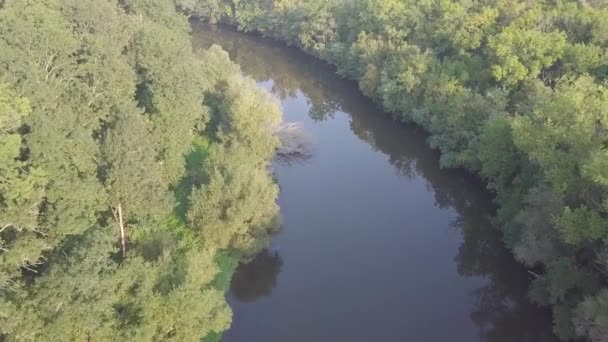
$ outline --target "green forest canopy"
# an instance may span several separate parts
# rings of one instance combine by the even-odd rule
[[[229,326],[232,314],[224,298],[227,280],[237,261],[258,251],[278,225],[277,188],[267,168],[279,141],[269,132],[282,120],[278,104],[243,75],[217,45],[197,55],[192,53],[187,17],[177,13],[171,0],[9,0],[0,3],[0,164],[0,340],[151,341],[199,341],[204,337],[216,336]]]
[[[211,22],[222,22],[246,31],[254,31],[291,44],[335,65],[341,75],[359,81],[360,90],[400,120],[419,124],[430,133],[429,144],[442,152],[440,163],[445,167],[464,167],[482,174],[495,194],[499,209],[496,220],[516,258],[540,274],[530,288],[530,298],[537,303],[553,307],[554,332],[565,341],[580,336],[596,341],[608,339],[608,84],[608,2],[601,0],[479,0],[256,0],[176,0],[178,7],[193,16]]]

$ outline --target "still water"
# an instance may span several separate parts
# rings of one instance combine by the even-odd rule
[[[222,46],[243,71],[276,96],[282,103],[285,121],[301,123],[313,142],[314,152],[312,159],[289,166],[276,165],[276,174],[281,190],[279,201],[284,228],[269,248],[248,264],[240,266],[234,276],[228,298],[234,313],[232,328],[225,334],[224,342],[353,341],[517,341],[553,341],[550,326],[550,314],[529,303],[526,298],[529,275],[503,246],[499,234],[491,225],[492,199],[479,181],[462,171],[439,169],[438,154],[427,146],[425,133],[414,127],[397,123],[362,96],[355,83],[338,78],[332,68],[294,49],[269,40],[197,23],[193,28],[193,42],[196,50],[215,44]]]

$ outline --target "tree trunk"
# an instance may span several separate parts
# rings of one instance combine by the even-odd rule
[[[118,207],[118,215],[119,223],[121,238],[122,249],[123,257],[126,255],[125,233],[123,221],[122,208],[121,204],[119,202]]]

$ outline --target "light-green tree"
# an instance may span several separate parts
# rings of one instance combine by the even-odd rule
[[[271,130],[280,118],[280,110],[269,95],[255,88],[255,84],[241,76],[240,71],[217,46],[198,57],[192,52],[187,18],[177,13],[173,1],[157,0],[130,1],[16,0],[0,4],[0,75],[0,203],[0,339],[4,341],[37,340],[86,340],[199,341],[205,336],[219,334],[230,325],[231,314],[224,297],[225,285],[218,285],[217,277],[228,278],[243,251],[229,248],[257,249],[267,240],[279,213],[275,201],[278,191],[267,169],[277,144]],[[201,203],[178,203],[189,190],[178,187],[215,186],[215,179],[201,177],[201,170],[219,170],[231,178],[219,192],[238,195],[230,198],[234,214],[243,218],[238,230],[226,231],[234,245],[217,246],[200,231],[199,217],[188,222],[179,208]],[[216,105],[215,120],[223,126],[215,131],[207,126],[210,106]],[[218,220],[216,227],[205,226],[211,233],[228,225]],[[220,206],[205,212],[211,217],[221,216]],[[206,159],[205,148],[218,152]],[[221,263],[219,256],[230,261]]]
[[[47,182],[46,175],[40,170],[32,168],[27,159],[23,157],[24,151],[23,138],[19,131],[22,127],[24,118],[31,114],[29,101],[10,90],[6,84],[0,83],[0,256],[2,260],[0,267],[0,291],[6,290],[14,284],[15,280],[20,274],[20,268],[35,267],[40,261],[43,252],[51,246],[44,236],[38,233],[44,229],[38,225],[41,207],[44,199],[44,188]]]
[[[562,57],[566,43],[566,36],[561,32],[556,31],[546,33],[534,28],[520,27],[519,23],[515,23],[489,39],[489,46],[495,59],[495,63],[492,69],[494,77],[508,87],[514,86],[520,82],[529,78],[536,78],[544,68],[548,68],[554,64],[558,59]]]
[[[280,110],[276,102],[270,97],[264,94],[249,80],[240,79],[233,76],[218,81],[221,92],[216,95],[211,108],[212,118],[211,123],[212,135],[219,144],[213,145],[209,152],[208,161],[202,167],[207,181],[201,187],[194,190],[190,196],[191,208],[188,214],[189,220],[202,237],[209,248],[220,249],[230,249],[249,255],[263,247],[266,238],[278,228],[278,208],[275,202],[279,190],[268,173],[268,162],[278,146],[278,139],[272,135],[273,129],[278,125],[280,118]]]

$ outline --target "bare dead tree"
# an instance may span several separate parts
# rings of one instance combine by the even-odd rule
[[[120,236],[121,240],[121,248],[123,256],[123,258],[126,254],[125,230],[124,226],[122,208],[122,203],[118,203],[117,207],[112,209],[112,212],[117,223],[119,227]]]

